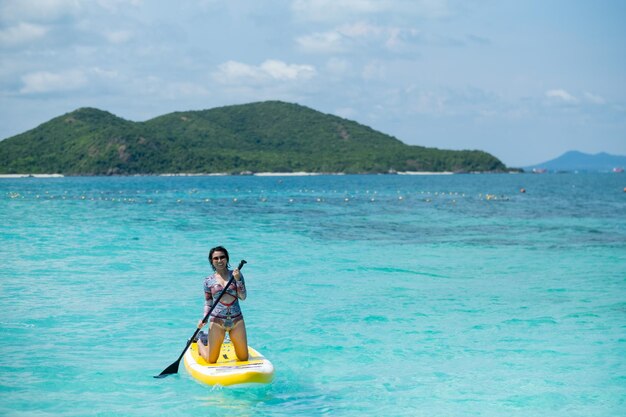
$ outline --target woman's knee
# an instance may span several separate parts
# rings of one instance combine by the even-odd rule
[[[242,352],[239,354],[237,354],[238,359],[241,361],[248,361],[249,357],[249,353],[247,349],[247,347],[244,352]]]
[[[237,357],[240,361],[247,361],[249,356],[249,352],[247,344],[247,338],[244,329],[244,333],[240,333],[235,337],[230,336],[233,343],[235,348],[235,352]]]

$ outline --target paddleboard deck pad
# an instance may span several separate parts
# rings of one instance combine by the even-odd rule
[[[234,347],[230,341],[225,341],[222,345],[218,361],[214,364],[210,364],[203,359],[198,353],[197,342],[192,343],[184,356],[184,363],[186,368],[192,377],[201,382],[210,385],[217,385],[226,386],[238,384],[245,384],[258,383],[262,384],[271,382],[273,378],[274,370],[273,366],[270,361],[253,348],[248,347],[249,353],[249,359],[246,361],[239,361],[235,353]]]

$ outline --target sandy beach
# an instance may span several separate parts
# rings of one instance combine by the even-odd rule
[[[38,178],[61,178],[65,176],[61,174],[0,174],[0,178],[27,178],[31,177]]]
[[[153,174],[141,174],[136,176],[146,176],[179,177],[223,176],[238,175],[264,176],[266,177],[277,176],[309,176],[332,175],[348,175],[344,173],[326,173],[304,172],[260,172],[256,173],[233,174],[225,173],[175,173]],[[0,174],[0,179],[5,178],[61,178],[65,176],[62,174]],[[392,174],[370,174],[373,175],[453,175],[453,172],[429,172],[408,171],[404,172],[396,172]]]

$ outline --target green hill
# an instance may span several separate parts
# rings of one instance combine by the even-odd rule
[[[572,171],[591,172],[610,172],[614,169],[618,170],[622,168],[626,167],[626,156],[618,155],[612,155],[604,152],[595,154],[589,154],[577,151],[569,151],[556,158],[539,164],[523,168],[531,172],[534,169],[542,169],[554,172]]]
[[[391,171],[502,171],[507,169],[496,157],[481,151],[453,151],[407,145],[395,138],[349,120],[319,112],[300,105],[274,101],[222,107],[208,110],[170,113],[144,122],[132,122],[98,109],[82,108],[51,120],[34,129],[0,142],[0,174],[21,173],[58,173],[68,175],[115,175],[183,173],[299,172],[385,173]]]

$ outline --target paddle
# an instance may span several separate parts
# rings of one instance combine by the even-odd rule
[[[158,375],[153,378],[163,378],[169,375],[178,373],[178,370],[180,361],[191,344],[196,336],[200,332],[201,328],[197,328],[192,336],[188,341],[184,349],[176,361],[169,366]],[[202,321],[204,324],[208,319],[211,313],[225,293],[228,288],[234,280],[234,276],[231,276],[226,285],[215,301],[214,301],[212,306],[208,313],[205,315]],[[245,260],[241,260],[237,268],[240,270],[246,262]]]

